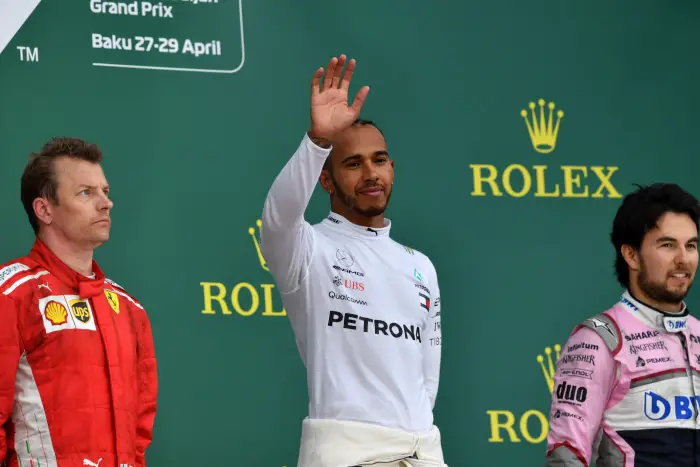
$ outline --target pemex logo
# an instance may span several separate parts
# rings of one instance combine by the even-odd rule
[[[202,288],[204,307],[201,313],[205,315],[230,315],[237,314],[244,317],[249,317],[260,311],[261,316],[286,316],[286,310],[280,306],[276,306],[280,310],[276,310],[274,289],[275,285],[272,281],[268,283],[254,284],[245,280],[232,285],[229,290],[224,282],[199,282]],[[255,227],[251,226],[248,230],[251,250],[255,252],[258,265],[263,271],[270,272],[261,250],[259,236],[262,226],[262,221],[258,219],[255,223]]]
[[[486,410],[489,419],[490,431],[489,443],[501,443],[508,441],[515,443],[525,441],[532,444],[538,444],[545,441],[549,430],[548,418],[542,411],[535,409],[528,409],[518,416],[511,410]],[[554,379],[556,371],[556,363],[560,357],[561,347],[558,343],[553,346],[544,348],[544,355],[540,354],[536,357],[548,391],[548,397],[542,401],[548,408],[551,404],[551,396],[554,390]]]
[[[23,25],[38,5],[41,0],[0,0],[0,55]]]
[[[525,197],[574,199],[579,198],[601,199],[608,198],[617,199],[623,197],[615,186],[613,176],[619,171],[619,167],[600,163],[599,154],[576,154],[576,147],[569,147],[563,152],[559,147],[564,111],[553,101],[540,98],[529,101],[527,108],[520,107],[519,113],[524,123],[522,134],[504,135],[503,140],[517,139],[522,141],[522,151],[506,155],[512,162],[500,167],[492,163],[475,163],[469,164],[472,174],[473,186],[470,195],[474,197],[500,197],[521,198]],[[583,163],[555,165],[557,159],[568,162],[572,157],[581,158]],[[533,151],[548,158],[537,157],[532,165],[527,163]],[[508,114],[507,119],[517,119],[516,115]],[[579,133],[584,132],[586,128],[575,128]],[[572,130],[568,124],[566,133],[570,134]],[[595,160],[595,164],[587,165],[591,159]],[[556,150],[559,157],[553,157]],[[530,151],[525,150],[529,145]]]

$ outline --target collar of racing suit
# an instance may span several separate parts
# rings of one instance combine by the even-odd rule
[[[67,265],[61,260],[37,237],[35,242],[28,256],[54,276],[62,283],[71,288],[83,298],[89,298],[94,297],[103,293],[105,286],[105,277],[103,272],[99,267],[94,259],[92,263],[94,278],[87,277],[79,273]]]
[[[677,313],[668,313],[646,304],[634,297],[628,289],[622,294],[621,302],[625,307],[631,311],[647,324],[656,329],[674,333],[680,332],[687,329],[687,323],[689,312],[685,302],[682,303],[682,310]]]
[[[384,227],[380,228],[374,228],[358,225],[352,223],[342,216],[334,212],[330,212],[327,217],[323,221],[324,224],[337,231],[356,236],[372,238],[388,237],[391,229],[391,220],[384,218]]]

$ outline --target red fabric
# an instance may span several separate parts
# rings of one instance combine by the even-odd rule
[[[29,254],[0,266],[0,401],[0,463],[5,459],[10,467],[24,466],[49,466],[66,467],[90,465],[86,460],[101,467],[126,466],[145,467],[145,451],[151,442],[158,388],[155,353],[149,320],[143,307],[122,288],[107,280],[97,263],[93,261],[94,280],[81,275],[59,260],[38,238]],[[37,387],[43,407],[30,402]],[[118,304],[118,314],[110,305],[106,293]],[[15,390],[15,381],[20,382],[19,390]]]

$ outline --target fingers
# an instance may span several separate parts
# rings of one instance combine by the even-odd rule
[[[327,68],[326,73],[324,77],[323,84],[323,89],[329,89],[332,85],[333,79],[335,72],[336,67],[338,63],[338,57],[334,57],[330,59]]]
[[[341,82],[340,83],[340,89],[348,90],[352,76],[354,72],[356,63],[355,59],[351,59],[348,63],[348,65],[346,69]]]
[[[312,87],[312,95],[317,95],[320,91],[320,80],[324,70],[323,67],[319,67],[316,71],[313,76],[311,85]]]
[[[370,89],[369,86],[365,86],[360,89],[355,97],[354,102],[353,100],[352,108],[356,115],[359,115],[362,107],[363,106]]]
[[[341,74],[347,58],[343,53],[339,58],[333,73],[333,78],[331,84],[331,88],[338,88],[339,86]]]

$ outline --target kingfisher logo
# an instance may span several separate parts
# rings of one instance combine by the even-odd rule
[[[659,421],[669,419],[684,420],[691,419],[694,414],[693,406],[700,403],[700,396],[674,396],[672,402],[660,395],[651,391],[647,391],[644,395],[644,413],[647,418],[654,421]]]
[[[41,1],[42,0],[2,0],[0,3],[0,55],[10,42],[19,31],[24,24]]]

